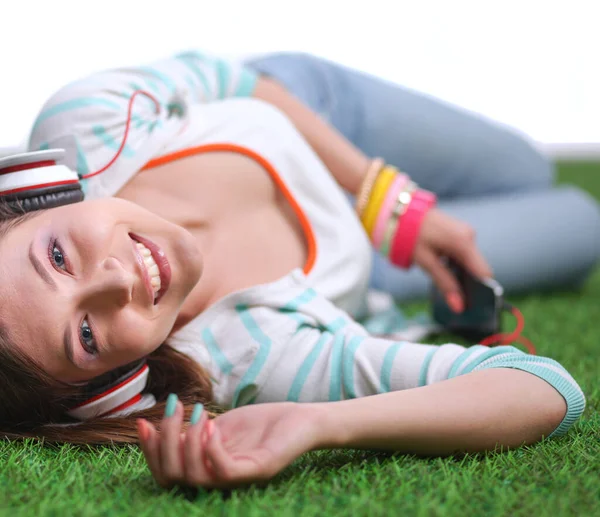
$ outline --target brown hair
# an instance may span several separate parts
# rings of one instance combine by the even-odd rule
[[[194,403],[201,402],[214,412],[217,408],[211,407],[212,387],[208,373],[191,358],[164,344],[147,357],[150,372],[148,384],[145,391],[153,394],[158,401],[154,407],[122,417],[98,418],[73,425],[64,425],[66,411],[74,406],[81,396],[81,389],[54,379],[38,364],[12,343],[5,329],[0,328],[0,438],[19,439],[30,437],[42,438],[51,442],[67,442],[79,444],[120,443],[131,443],[138,442],[135,418],[144,418],[157,425],[163,417],[166,399],[169,393],[176,393],[186,408],[187,417]],[[0,237],[36,213],[24,214],[0,204]]]

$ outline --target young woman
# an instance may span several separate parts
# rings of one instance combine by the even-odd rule
[[[435,197],[383,160],[368,158],[274,82],[244,69],[192,52],[145,67],[105,72],[65,87],[49,101],[33,126],[30,150],[65,148],[64,162],[80,175],[86,202],[63,204],[81,199],[65,189],[74,183],[49,154],[42,164],[63,179],[35,184],[27,167],[6,167],[3,181],[30,174],[24,183],[3,188],[8,214],[2,226],[0,367],[3,383],[0,423],[4,436],[35,436],[77,442],[140,441],[153,474],[161,484],[186,483],[220,487],[269,478],[307,449],[332,447],[372,447],[439,455],[514,446],[565,433],[584,409],[584,396],[572,377],[555,361],[525,354],[509,346],[493,348],[413,344],[372,336],[354,320],[364,314],[373,247],[398,269],[414,262],[429,272],[457,312],[463,304],[456,282],[439,259],[449,255],[480,277],[492,273],[475,245],[471,228],[434,207]],[[232,410],[209,421],[199,402]],[[344,189],[356,196],[356,207],[349,205]],[[182,428],[185,405],[191,422]],[[17,216],[20,207],[35,210]]]

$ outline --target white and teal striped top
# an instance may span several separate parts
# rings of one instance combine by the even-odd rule
[[[135,90],[147,89],[157,97],[162,108],[157,115],[151,102],[143,98],[134,104],[132,130],[122,157],[107,172],[86,181],[86,198],[112,196],[152,158],[186,148],[212,143],[232,143],[256,152],[273,166],[310,223],[316,240],[316,261],[308,274],[298,269],[275,282],[232,293],[198,316],[170,339],[169,344],[194,358],[207,369],[213,379],[216,402],[225,407],[268,401],[332,401],[422,386],[486,368],[518,368],[544,379],[558,390],[567,402],[568,413],[553,434],[562,435],[584,411],[585,399],[580,387],[561,365],[548,358],[530,356],[510,346],[491,348],[480,346],[466,348],[453,344],[437,346],[374,337],[353,319],[364,309],[371,264],[370,244],[346,197],[325,166],[286,117],[265,102],[235,98],[251,95],[256,77],[243,67],[191,52],[147,66],[104,72],[65,87],[49,100],[37,120],[29,143],[32,150],[57,146],[67,149],[67,164],[83,175],[102,167],[113,157],[123,135],[129,98]]]

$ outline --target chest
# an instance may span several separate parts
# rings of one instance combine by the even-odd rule
[[[139,173],[119,192],[119,196],[130,200],[173,222],[188,228],[210,225],[216,225],[226,220],[237,218],[239,214],[251,212],[277,202],[278,192],[276,187],[259,164],[247,157],[233,153],[214,152],[202,154],[179,160]]]
[[[191,293],[187,306],[190,318],[196,316],[205,306],[234,291],[278,279],[293,269],[304,265],[307,254],[305,236],[293,210],[271,178],[259,163],[241,154],[231,153],[211,152],[176,161],[138,174],[117,195],[134,202],[164,218],[185,228],[195,236],[204,258],[204,270],[201,280]]]

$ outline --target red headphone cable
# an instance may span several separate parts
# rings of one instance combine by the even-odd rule
[[[132,116],[133,105],[135,98],[139,95],[145,96],[154,102],[157,115],[160,111],[160,104],[154,96],[146,91],[142,90],[136,90],[129,99],[126,125],[122,141],[120,146],[113,158],[102,168],[94,172],[85,175],[80,179],[87,179],[103,172],[113,165],[121,154],[125,146],[129,134]]]
[[[536,349],[532,342],[528,339],[521,335],[525,325],[524,317],[520,310],[505,301],[504,303],[503,309],[511,313],[516,319],[517,324],[515,329],[509,333],[498,333],[483,339],[479,344],[486,346],[492,346],[507,345],[514,342],[517,342],[523,345],[531,355],[536,355]]]

